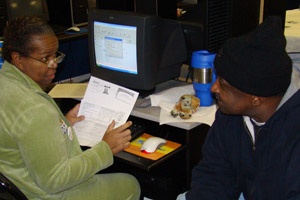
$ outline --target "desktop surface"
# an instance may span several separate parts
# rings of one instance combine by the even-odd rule
[[[57,33],[56,35],[59,41],[62,42],[69,40],[79,39],[80,38],[85,36],[87,39],[88,33],[86,32],[80,32],[76,34],[66,34],[65,31],[67,28],[68,27],[56,26],[54,27],[61,27],[56,29],[60,29],[55,31],[58,31],[55,33]],[[84,26],[79,28],[83,28],[85,29],[88,27],[86,26]]]
[[[199,161],[202,158],[201,149],[205,139],[209,126],[205,124],[195,123],[185,123],[187,122],[159,125],[160,107],[145,106],[144,108],[135,106],[129,118],[135,124],[142,124],[146,133],[166,139],[183,145],[181,147],[163,157],[157,160],[151,160],[125,152],[121,152],[115,155],[115,160],[113,165],[100,173],[113,172],[123,172],[131,174],[137,178],[141,186],[143,195],[155,199],[173,199],[180,193],[188,189],[191,175],[191,170]],[[78,102],[78,100],[72,99],[55,99],[62,110],[64,114]],[[172,80],[157,86],[157,92],[164,88],[179,86],[188,83]]]
[[[137,117],[149,120],[154,122],[158,122],[159,124],[160,116],[160,112],[161,108],[157,106],[150,106],[152,105],[146,106],[141,106],[139,105],[147,104],[145,101],[149,102],[150,105],[150,100],[147,96],[146,98],[142,98],[138,99],[131,113],[131,115]],[[183,86],[191,84],[186,82],[174,80],[170,80],[168,81],[167,81],[157,85],[155,93],[157,93],[173,87],[176,87]],[[200,125],[202,123],[192,122],[184,122],[184,121],[180,123],[168,123],[168,125],[187,130],[190,130]]]

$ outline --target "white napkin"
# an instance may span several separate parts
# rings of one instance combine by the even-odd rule
[[[212,106],[206,107],[202,107],[200,106],[196,112],[194,113],[190,119],[182,119],[179,117],[175,118],[171,116],[170,112],[178,101],[181,96],[187,94],[195,95],[195,92],[192,84],[190,84],[185,86],[175,87],[165,90],[156,94],[153,94],[149,96],[151,101],[151,106],[158,106],[161,108],[160,115],[160,125],[173,122],[191,122],[195,123],[195,122],[207,124],[211,126],[214,121],[215,117],[215,113],[217,109],[216,105],[214,103]],[[200,100],[200,105],[201,105],[201,101]]]
[[[163,91],[149,96],[151,101],[151,106],[159,106],[159,105],[161,101],[172,102],[176,103],[182,95],[186,94],[190,94],[194,95],[195,93],[192,83],[188,85],[179,87],[174,87]]]
[[[170,112],[174,107],[175,103],[173,102],[172,102],[161,101],[159,105],[161,107],[160,116],[160,125],[172,122],[195,122],[207,124],[210,126],[211,126],[215,119],[215,113],[217,109],[216,105],[214,103],[212,106],[206,107],[201,107],[201,105],[195,113],[194,113],[190,119],[181,119],[179,116],[175,118],[171,116]]]

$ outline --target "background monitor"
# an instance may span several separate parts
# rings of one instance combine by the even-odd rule
[[[130,11],[139,13],[155,15],[159,16],[163,18],[172,19],[176,19],[177,17],[177,0],[96,0],[96,8],[99,9],[115,10],[124,11]]]
[[[36,16],[41,18],[45,20],[45,21],[49,21],[49,16],[47,4],[46,0],[6,0],[7,12],[8,16],[8,20],[18,16]]]
[[[154,15],[145,15],[132,12],[105,10],[96,9],[89,12],[89,36],[89,48],[91,75],[119,85],[139,91],[141,93],[153,90],[156,84],[165,81],[179,77],[182,63],[186,60],[186,52],[184,36],[182,30],[181,25],[175,21],[171,20],[166,20]]]
[[[65,28],[66,29],[73,26],[85,26],[87,25],[88,15],[88,9],[91,8],[95,7],[96,3],[95,0],[47,0],[50,18],[50,25],[59,25]]]

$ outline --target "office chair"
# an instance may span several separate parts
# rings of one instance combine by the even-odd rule
[[[0,174],[0,200],[28,200],[26,196],[9,180],[1,173]]]

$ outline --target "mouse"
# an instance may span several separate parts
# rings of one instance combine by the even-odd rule
[[[166,140],[158,137],[153,137],[146,139],[142,145],[141,147],[141,151],[144,153],[152,153],[156,151],[156,149],[157,149],[166,144],[167,142]]]
[[[67,29],[67,31],[72,32],[79,32],[80,30],[81,29],[75,26],[73,27],[71,27]]]

